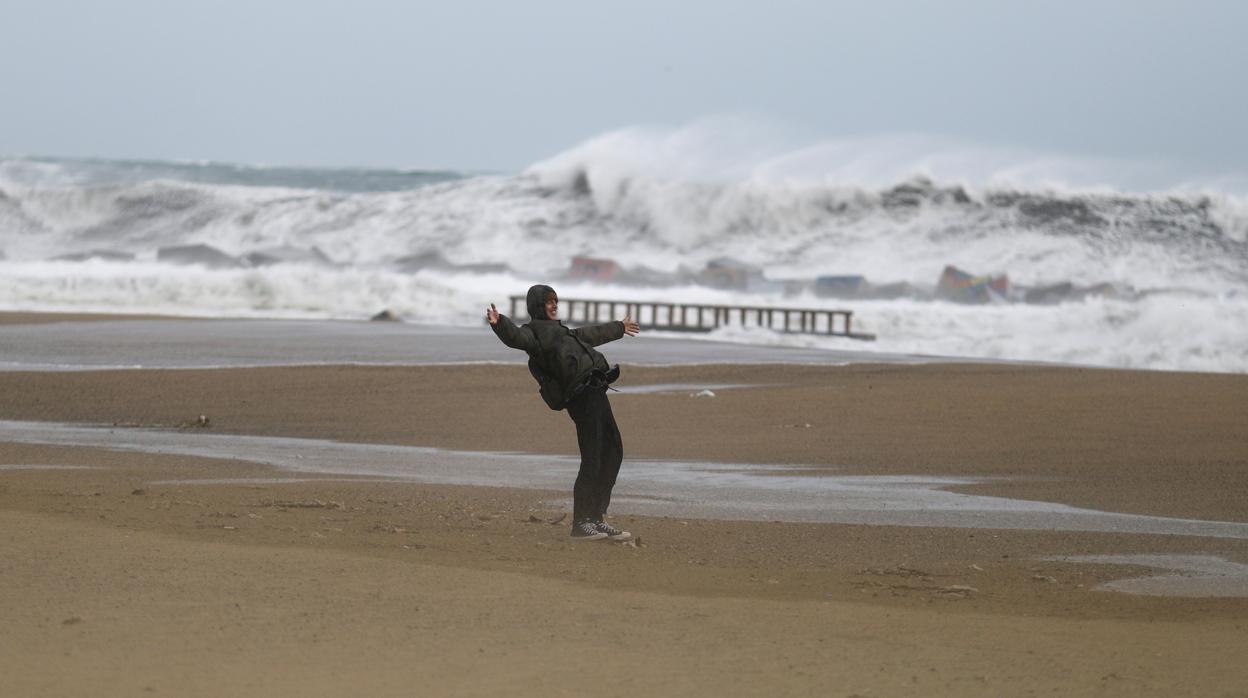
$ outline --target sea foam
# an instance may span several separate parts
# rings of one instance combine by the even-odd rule
[[[0,308],[170,314],[361,319],[384,308],[412,322],[477,325],[485,307],[542,280],[556,285],[562,296],[852,309],[856,329],[877,334],[880,351],[1063,362],[1142,368],[1242,372],[1248,369],[1248,208],[1241,194],[1186,185],[1143,191],[1111,185],[1123,163],[1061,159],[900,139],[772,147],[723,127],[667,131],[632,129],[605,135],[516,174],[262,168],[209,164],[0,159]],[[1107,283],[1131,291],[1119,297],[1084,297],[1044,307],[1017,302],[967,307],[922,296],[883,300],[836,300],[814,296],[808,282],[821,274],[859,274],[877,284],[900,282],[930,290],[947,264],[981,274],[1007,274],[1016,286]],[[302,261],[222,268],[157,261],[161,248],[206,244],[239,261],[250,253],[286,249]],[[767,279],[793,282],[751,292],[698,285],[695,276],[709,261],[727,257],[758,266]],[[665,282],[648,286],[592,283],[565,278],[575,255],[609,258]],[[750,343],[841,346],[849,340],[737,328],[713,333],[709,338]]]

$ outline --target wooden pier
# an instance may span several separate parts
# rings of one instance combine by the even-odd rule
[[[707,332],[725,326],[760,327],[782,332],[840,336],[860,340],[875,340],[875,334],[852,332],[852,311],[839,309],[784,308],[773,307],[690,304],[660,302],[559,298],[560,318],[571,325],[605,323],[629,315],[646,329],[681,332]],[[525,296],[510,296],[510,316],[520,322],[527,313]]]

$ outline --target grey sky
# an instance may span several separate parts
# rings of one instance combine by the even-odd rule
[[[655,2],[448,0],[436,3],[308,0],[0,0],[0,154],[229,161],[280,164],[520,169],[601,133],[629,125],[680,125],[719,114],[750,114],[782,124],[796,142],[894,132],[931,134],[976,143],[1026,147],[1065,154],[1163,160],[1196,172],[1243,171],[1248,160],[1248,2],[1125,0],[830,2],[698,0]]]

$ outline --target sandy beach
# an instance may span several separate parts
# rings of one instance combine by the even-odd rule
[[[1109,590],[1104,585],[1161,573],[1141,564],[1058,560],[1078,556],[1190,556],[1248,565],[1248,538],[1184,535],[720,520],[615,512],[614,522],[638,534],[636,545],[568,542],[564,490],[435,485],[370,478],[299,474],[248,460],[0,441],[0,612],[0,696],[175,695],[740,695],[898,696],[909,695],[1248,695],[1248,597],[1149,595]],[[611,395],[627,453],[617,492],[629,490],[629,458],[788,465],[812,481],[839,475],[981,477],[952,491],[1154,517],[1248,523],[1244,470],[1248,467],[1248,376],[993,364],[728,365],[625,366],[621,386],[678,386]],[[561,455],[575,454],[575,435],[567,416],[544,408],[523,365],[313,366],[214,369],[0,372],[0,420],[88,424],[206,433]],[[696,386],[739,386],[696,397]],[[4,322],[48,319],[11,313]]]

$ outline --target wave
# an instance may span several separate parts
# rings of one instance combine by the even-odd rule
[[[603,136],[515,174],[248,167],[208,163],[0,159],[0,307],[303,317],[365,317],[385,307],[415,322],[476,323],[479,307],[539,280],[559,279],[576,293],[593,297],[671,297],[771,305],[827,304],[806,286],[777,284],[747,291],[707,289],[690,283],[708,262],[727,257],[752,265],[770,280],[806,280],[839,273],[930,290],[948,264],[980,274],[1006,274],[1017,285],[1110,284],[1136,292],[1128,299],[1092,299],[1048,309],[1014,304],[971,308],[919,298],[855,302],[865,330],[880,334],[879,349],[1160,368],[1246,371],[1248,275],[1248,200],[1232,192],[1184,185],[1156,191],[1131,191],[1102,184],[1123,163],[1018,157],[1018,153],[933,148],[920,139],[824,143],[793,148],[762,146],[749,133],[726,145],[714,129],[664,131],[631,129]],[[572,256],[606,257],[663,283],[657,288],[597,286],[562,280]],[[210,246],[227,262],[225,267],[175,265],[189,246]],[[728,334],[733,341],[796,342],[801,338]]]
[[[1248,294],[1212,298],[1175,293],[1150,295],[1131,301],[1096,296],[1054,306],[1016,304],[977,306],[909,299],[857,301],[851,304],[856,331],[874,333],[878,341],[868,344],[845,338],[777,333],[760,329],[725,328],[705,336],[707,340],[897,353],[1063,363],[1130,368],[1243,373],[1248,369]],[[505,311],[509,295],[522,294],[529,283],[551,280],[509,272],[476,273],[427,269],[412,274],[383,269],[315,268],[304,265],[285,265],[261,269],[210,269],[137,262],[123,263],[96,260],[88,262],[0,263],[0,309],[76,312],[119,312],[208,317],[237,317],[363,319],[384,308],[408,322],[480,327],[485,307],[492,301]],[[785,298],[697,286],[644,289],[563,279],[553,282],[564,298],[617,298],[725,305],[748,304],[826,308],[828,301],[808,294]]]
[[[713,258],[729,256],[760,266],[779,278],[853,272],[884,281],[933,282],[945,264],[1006,274],[1028,284],[1078,278],[1151,288],[1184,287],[1219,293],[1244,285],[1248,259],[1248,204],[1229,195],[1065,193],[1010,190],[975,191],[918,177],[880,190],[800,183],[675,181],[600,173],[595,167],[565,169],[541,168],[511,176],[480,176],[426,184],[406,191],[360,193],[155,180],[126,184],[0,188],[0,247],[10,259],[42,259],[103,249],[151,257],[160,246],[206,244],[236,255],[272,247],[317,247],[340,264],[375,265],[434,250],[457,263],[496,263],[539,272],[565,267],[573,255],[606,256],[624,263],[673,271],[682,265],[699,268]]]

